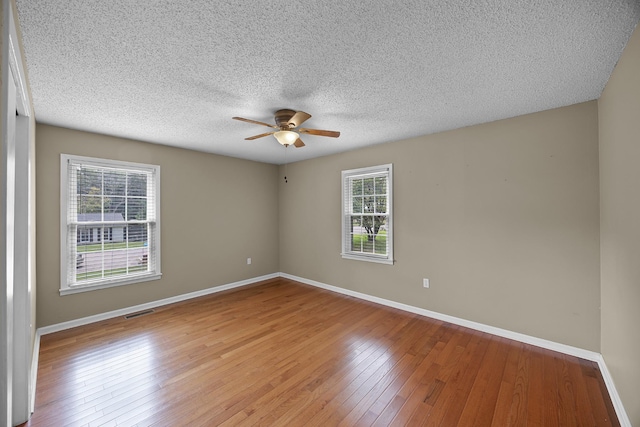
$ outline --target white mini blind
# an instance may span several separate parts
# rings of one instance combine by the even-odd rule
[[[392,182],[392,164],[373,167],[342,171],[343,186],[342,191],[343,198],[342,203],[343,210],[342,229],[342,256],[347,258],[388,263],[393,263]]]
[[[65,155],[62,162],[66,171],[64,179],[66,196],[64,201],[65,231],[64,266],[65,272],[61,290],[118,284],[147,280],[160,274],[159,251],[159,214],[158,210],[159,184],[159,167],[157,166]]]

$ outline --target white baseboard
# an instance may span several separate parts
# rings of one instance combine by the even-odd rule
[[[626,427],[632,427],[630,420],[627,415],[612,378],[606,366],[603,356],[599,353],[535,337],[495,327],[420,308],[354,291],[334,286],[285,273],[280,273],[281,277],[364,300],[450,323],[517,341],[588,360],[597,362],[609,393],[621,426]]]
[[[394,308],[476,330],[558,352],[592,361],[597,362],[611,398],[619,420],[623,427],[632,427],[615,386],[612,378],[600,353],[595,352],[527,335],[444,314],[389,300],[331,285],[281,272],[240,281],[134,306],[40,328],[36,331],[36,340],[32,365],[35,369],[32,373],[32,412],[35,401],[35,390],[40,336],[96,322],[174,303],[256,283],[265,280],[281,277],[327,290]]]
[[[599,353],[543,339],[507,330],[460,318],[389,300],[311,280],[291,275],[284,273],[280,273],[282,277],[343,294],[416,314],[461,326],[514,340],[539,347],[597,362],[600,357]]]
[[[44,335],[100,321],[133,313],[170,304],[219,292],[252,284],[262,281],[279,277],[280,273],[274,273],[266,275],[222,285],[172,297],[124,308],[86,317],[56,324],[39,328],[37,333]]]
[[[613,379],[607,367],[603,356],[599,354],[598,364],[605,383],[610,395],[612,402],[620,423],[624,427],[632,427],[631,422],[625,410],[620,397],[615,386]]]
[[[41,335],[39,331],[36,331],[35,336],[33,350],[31,367],[30,390],[29,403],[30,409],[30,413],[33,413],[35,409],[35,400],[36,392],[37,376],[39,359],[40,339]]]

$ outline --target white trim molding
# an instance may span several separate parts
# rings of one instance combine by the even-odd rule
[[[461,326],[528,344],[597,362],[600,356],[599,353],[531,336],[448,315],[389,300],[354,291],[291,275],[285,273],[281,273],[281,277],[307,284],[328,290],[401,310]]]
[[[2,147],[0,153],[0,170],[3,176],[0,186],[0,224],[0,289],[0,420],[0,424],[17,425],[29,420],[30,381],[32,374],[29,363],[32,357],[33,329],[31,323],[34,255],[34,229],[31,223],[35,218],[33,167],[34,156],[32,113],[28,88],[26,71],[23,64],[23,53],[20,48],[19,28],[14,1],[2,0],[2,74],[0,78],[2,82],[1,106],[2,116]]]
[[[31,382],[29,402],[30,409],[30,413],[33,413],[35,410],[35,401],[36,393],[37,377],[39,360],[40,342],[40,337],[41,335],[39,331],[36,331],[34,341],[30,376],[31,374],[30,382]]]
[[[151,302],[57,324],[44,327],[38,329],[36,338],[35,354],[39,346],[40,336],[104,320],[211,294],[250,285],[274,278],[280,277],[356,298],[457,325],[550,350],[592,361],[597,363],[599,367],[620,423],[624,427],[632,427],[609,371],[601,354],[591,351],[527,335],[440,313],[393,301],[350,290],[289,274],[280,272],[248,279]],[[33,370],[37,373],[37,354],[34,355]],[[35,394],[35,375],[32,389]]]
[[[39,335],[44,335],[113,318],[149,309],[163,306],[199,297],[257,283],[263,281],[279,277],[279,273],[275,273],[266,275],[200,290],[189,293],[124,308],[82,318],[64,322],[39,328],[38,331]]]
[[[610,373],[606,366],[603,356],[599,353],[527,335],[440,313],[393,301],[350,290],[285,273],[280,273],[281,277],[342,294],[420,315],[502,337],[554,351],[592,361],[597,362],[604,380],[619,421],[623,427],[633,427],[624,408]]]
[[[626,412],[616,388],[612,377],[607,367],[603,356],[600,353],[597,362],[604,380],[606,386],[609,392],[612,402],[620,423],[624,427],[632,427],[631,421]]]

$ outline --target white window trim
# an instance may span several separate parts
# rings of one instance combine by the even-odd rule
[[[342,177],[341,181],[342,187],[342,215],[342,227],[341,234],[342,246],[341,255],[343,259],[355,260],[394,265],[393,246],[394,233],[393,228],[393,164],[382,165],[342,171]],[[387,256],[375,254],[364,254],[347,250],[347,229],[348,207],[345,203],[347,199],[345,193],[346,189],[345,180],[353,176],[357,176],[371,174],[379,174],[381,173],[388,173],[388,200],[388,210],[387,233],[388,252]]]
[[[61,273],[59,295],[66,295],[95,290],[108,288],[161,279],[161,262],[160,219],[160,167],[161,166],[81,156],[61,154],[60,161],[60,275]],[[155,174],[154,185],[155,215],[154,240],[156,244],[156,252],[155,256],[156,262],[155,271],[150,273],[133,274],[122,278],[108,279],[85,284],[69,285],[67,276],[69,259],[68,249],[67,216],[69,195],[67,166],[69,161],[83,162],[100,167],[126,169],[137,171],[151,171]]]

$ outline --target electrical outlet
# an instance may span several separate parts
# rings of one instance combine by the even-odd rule
[[[429,288],[430,286],[429,279],[427,278],[423,278],[423,287],[425,288]]]
[[[247,258],[247,265],[251,265],[252,261],[252,260],[251,258]]]

